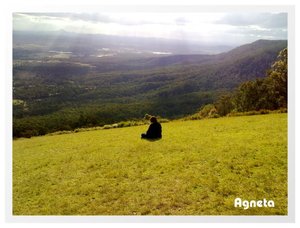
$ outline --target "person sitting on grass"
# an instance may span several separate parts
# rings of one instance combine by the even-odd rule
[[[158,139],[162,138],[162,128],[160,123],[158,122],[156,117],[152,116],[150,119],[151,124],[150,125],[146,133],[143,133],[141,136],[142,139]]]

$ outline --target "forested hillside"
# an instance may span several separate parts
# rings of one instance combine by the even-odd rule
[[[80,54],[73,51],[62,50],[57,47],[41,48],[41,41],[30,43],[30,39],[23,43],[18,38],[14,36],[13,89],[13,106],[14,136],[19,137],[38,135],[60,130],[69,130],[81,127],[97,126],[135,118],[142,118],[146,112],[168,118],[176,118],[193,113],[205,104],[212,103],[224,93],[238,87],[242,82],[266,76],[266,70],[270,68],[280,50],[286,48],[288,41],[279,41],[259,40],[253,43],[242,46],[221,54],[211,55],[201,55],[197,54],[177,55],[172,54],[160,55],[141,54],[124,52],[117,54],[108,48],[102,48],[99,56],[92,52]],[[83,49],[84,45],[81,41],[78,45],[78,49]]]

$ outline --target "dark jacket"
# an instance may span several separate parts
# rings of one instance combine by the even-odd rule
[[[162,128],[160,123],[156,122],[152,123],[151,123],[146,133],[146,137],[149,138],[161,138],[162,136]]]

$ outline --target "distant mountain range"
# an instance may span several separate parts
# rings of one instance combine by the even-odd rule
[[[287,40],[259,40],[253,43],[244,45],[222,53],[213,55],[183,54],[179,46],[177,52],[182,54],[171,54],[166,52],[176,53],[176,43],[169,44],[170,49],[165,48],[159,49],[159,44],[148,46],[147,39],[138,42],[134,40],[117,44],[120,38],[116,38],[109,41],[111,37],[87,36],[85,43],[83,36],[75,37],[68,33],[54,39],[54,35],[37,34],[14,32],[14,42],[13,46],[14,62],[13,74],[14,100],[18,101],[14,107],[14,121],[22,122],[49,121],[47,118],[63,119],[65,123],[69,121],[70,128],[99,125],[135,118],[140,118],[146,113],[158,115],[169,118],[178,117],[193,113],[202,105],[212,102],[223,93],[235,89],[240,83],[257,78],[265,77],[266,72],[275,60],[279,52],[287,46]],[[78,118],[86,118],[85,122],[77,123]],[[153,52],[159,52],[158,54],[145,51],[147,48]],[[117,45],[107,45],[108,41]],[[166,40],[163,47],[168,46]],[[57,127],[52,130],[62,129]],[[128,46],[128,42],[133,44]]]

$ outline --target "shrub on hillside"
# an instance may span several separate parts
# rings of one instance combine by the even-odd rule
[[[204,106],[200,109],[199,114],[200,118],[218,118],[219,116],[218,112],[215,106],[216,105],[210,104],[208,104]]]

